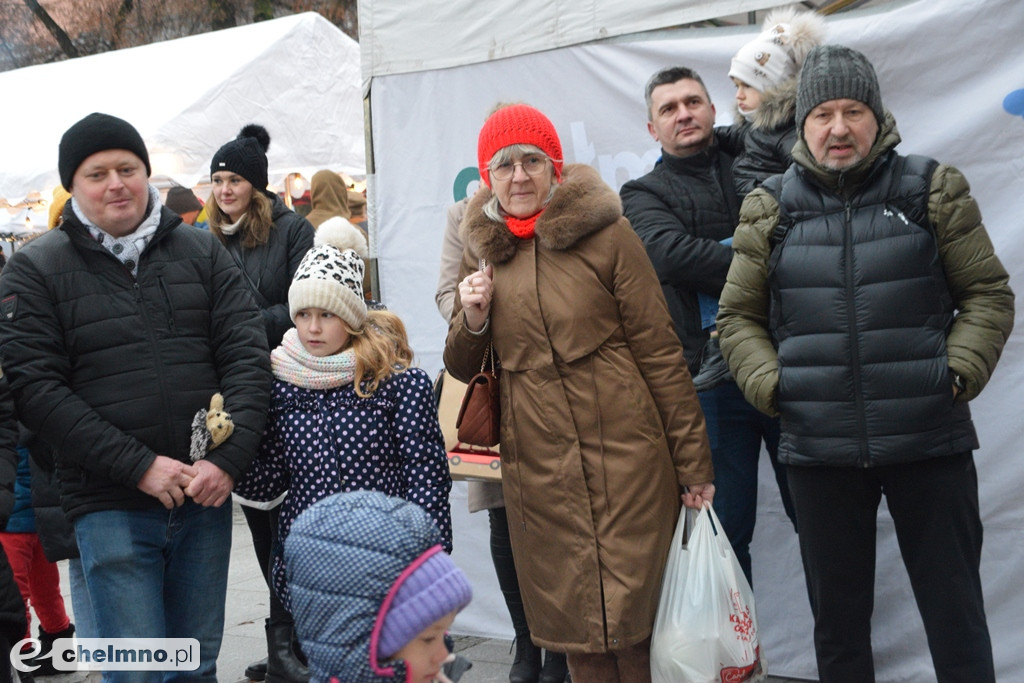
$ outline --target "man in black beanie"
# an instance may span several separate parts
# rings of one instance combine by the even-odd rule
[[[885,496],[925,630],[938,681],[994,682],[995,676],[980,579],[982,528],[973,451],[979,446],[968,402],[979,394],[990,378],[1013,324],[1015,299],[963,175],[955,168],[924,157],[899,155],[895,149],[900,140],[893,117],[883,106],[874,68],[863,54],[841,45],[826,45],[811,50],[799,76],[796,119],[799,136],[789,169],[746,197],[733,244],[734,253],[717,320],[723,352],[747,399],[764,413],[781,416],[780,462],[785,463],[799,528],[800,548],[815,622],[814,637],[820,681],[874,681],[870,618],[873,610],[877,507]]]
[[[71,193],[61,225],[16,252],[0,279],[0,363],[14,395],[19,419],[54,449],[64,511],[73,523],[100,638],[196,638],[201,646],[191,680],[216,681],[216,661],[221,642],[232,522],[230,492],[256,451],[263,429],[271,379],[264,324],[232,258],[212,234],[185,226],[177,215],[161,205],[159,192],[149,184],[150,164],[144,141],[131,123],[97,112],[71,126],[60,141],[58,165],[62,183]],[[235,426],[231,437],[194,464],[189,456],[193,417],[219,392]],[[161,681],[162,671],[108,671],[103,680]]]

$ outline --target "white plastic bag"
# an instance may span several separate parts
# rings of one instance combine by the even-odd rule
[[[653,683],[733,683],[761,681],[766,679],[767,666],[760,648],[753,594],[717,517],[710,505],[699,512],[685,509],[679,518],[666,566],[651,644],[651,666]]]

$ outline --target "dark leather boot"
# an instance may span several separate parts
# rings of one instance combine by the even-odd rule
[[[67,627],[61,631],[51,634],[44,630],[40,624],[38,628],[38,638],[40,642],[40,653],[29,660],[26,664],[38,666],[32,673],[33,677],[41,677],[55,675],[63,672],[57,671],[53,664],[51,653],[55,639],[63,638],[71,638],[75,632],[74,623],[70,623]]]
[[[265,679],[266,683],[308,683],[310,675],[302,654],[294,635],[294,623],[290,622],[268,623],[266,627],[268,650],[267,669]]]
[[[696,392],[708,391],[720,385],[733,379],[729,368],[722,353],[717,336],[712,336],[707,341],[702,352],[702,359],[698,372],[693,378],[693,382]]]
[[[534,645],[527,634],[525,637],[517,637],[515,643],[516,651],[514,661],[509,673],[509,683],[538,683],[538,678],[540,674],[542,653],[540,648]]]
[[[247,679],[251,681],[261,682],[265,680],[267,671],[267,658],[262,659],[252,663],[246,667],[244,674]]]
[[[539,683],[563,683],[568,672],[565,654],[545,650],[543,667],[542,667],[539,678]]]

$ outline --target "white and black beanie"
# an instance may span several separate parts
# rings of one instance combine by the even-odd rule
[[[809,51],[824,41],[827,27],[823,16],[815,12],[805,12],[790,8],[772,11],[765,20],[762,32],[738,51],[732,60],[729,76],[745,83],[762,93],[783,84],[796,77]]]
[[[290,316],[294,320],[299,311],[309,308],[319,308],[338,315],[355,331],[361,328],[367,316],[367,308],[363,291],[364,262],[359,252],[366,253],[366,242],[361,233],[347,221],[329,224],[325,223],[317,230],[313,246],[303,258],[293,278],[288,295]]]

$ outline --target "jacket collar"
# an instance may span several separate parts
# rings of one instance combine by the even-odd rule
[[[661,165],[674,174],[695,174],[703,172],[712,167],[716,160],[719,152],[718,144],[714,143],[696,154],[683,157],[673,155],[663,150],[661,159],[656,163],[656,167]]]
[[[563,170],[563,180],[536,222],[534,239],[545,248],[558,251],[566,250],[583,238],[618,220],[622,215],[621,202],[617,193],[603,181],[595,168],[581,164],[568,164]],[[492,196],[490,189],[483,185],[469,203],[463,229],[467,241],[476,255],[491,263],[505,263],[514,256],[521,239],[512,234],[504,223],[492,220],[483,213],[483,206]]]

